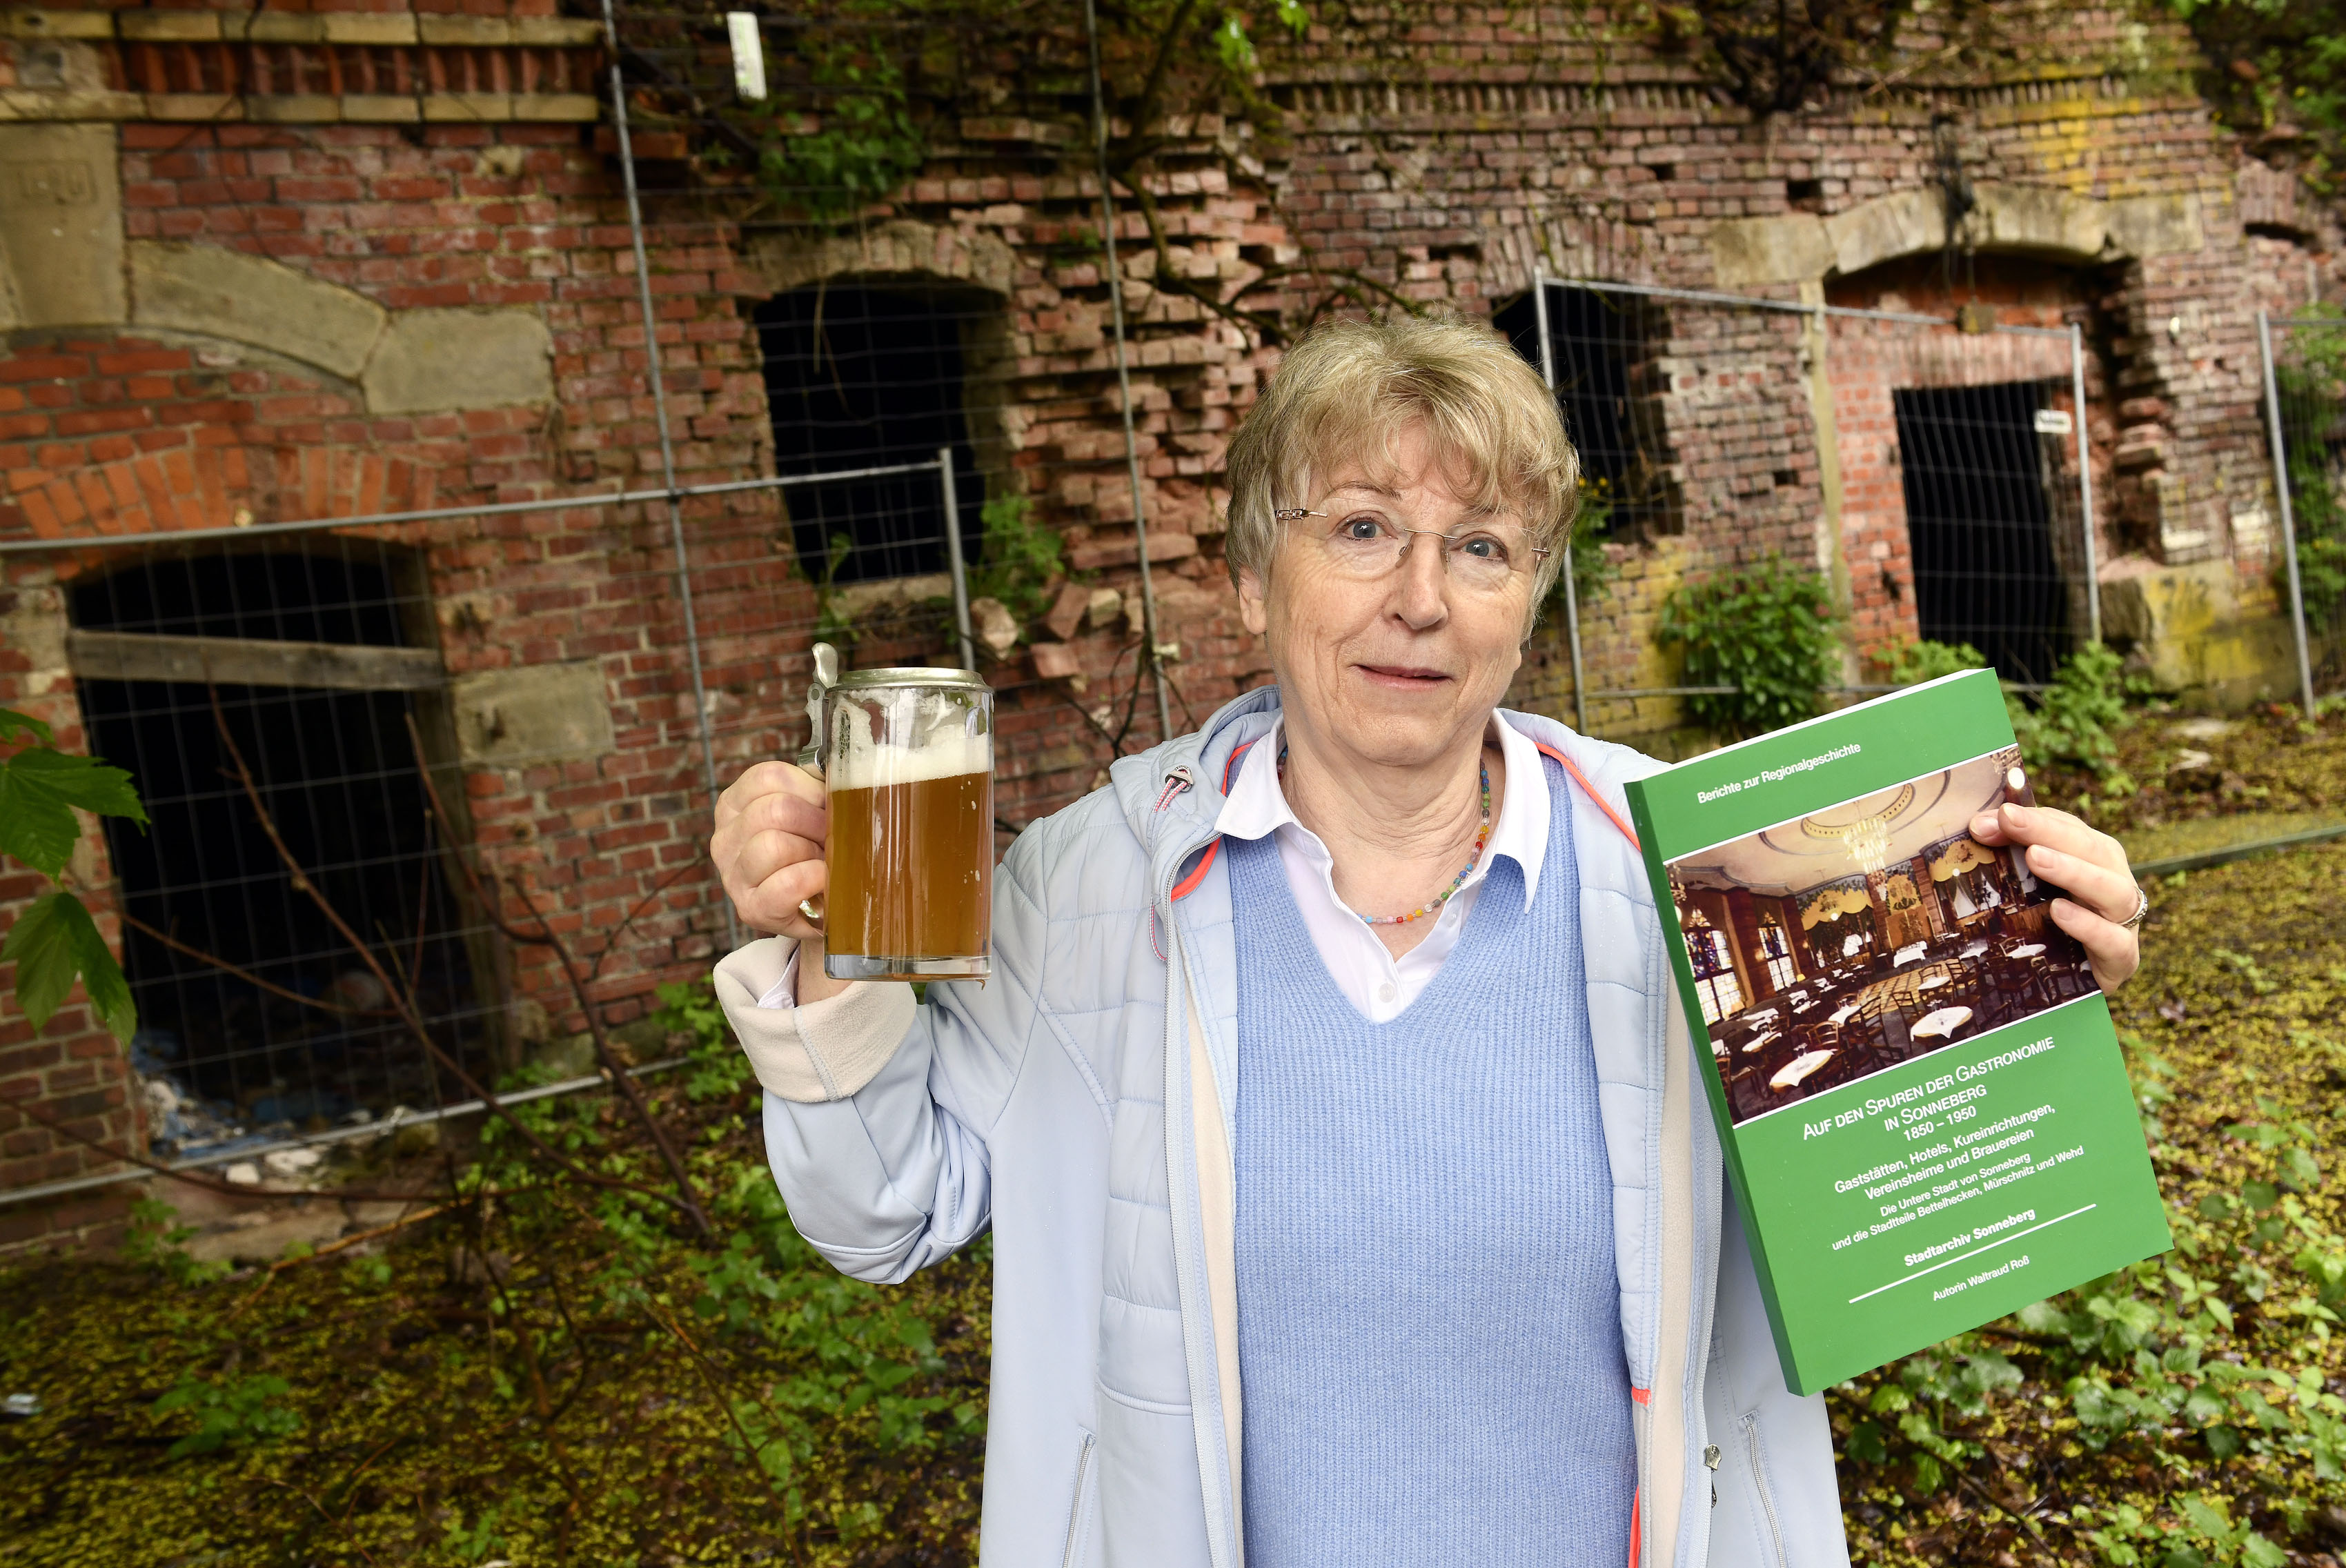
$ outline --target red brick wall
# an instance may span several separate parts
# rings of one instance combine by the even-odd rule
[[[1269,49],[1269,93],[1288,110],[1284,142],[1205,116],[1150,178],[1173,270],[1234,292],[1269,266],[1306,268],[1242,303],[1305,308],[1391,296],[1479,313],[1520,293],[1535,258],[1552,273],[1708,289],[1716,221],[1848,208],[1928,183],[1939,157],[1933,117],[1954,115],[1968,177],[2111,198],[2171,193],[2198,199],[2206,249],[2086,277],[2058,300],[2019,300],[2047,322],[2080,312],[2095,336],[2092,422],[2110,548],[2158,549],[2156,473],[2245,485],[2256,458],[2242,306],[2283,297],[2308,247],[2273,235],[2299,222],[2335,278],[2330,229],[2263,173],[2234,201],[2240,156],[2171,72],[2182,35],[2155,30],[2149,66],[2126,64],[2128,16],[2060,11],[2060,69],[2016,58],[2012,87],[1910,76],[1762,124],[1713,98],[1687,61],[1633,34],[1604,38],[1577,7],[1331,12],[1300,49]],[[277,260],[391,308],[500,306],[539,311],[554,339],[554,406],[397,418],[369,415],[348,385],[287,361],[152,331],[14,332],[0,353],[0,536],[330,515],[381,504],[459,504],[658,484],[661,465],[617,171],[583,127],[434,124],[420,127],[125,125],[121,168],[128,237],[223,245]],[[705,970],[724,927],[700,855],[707,808],[665,506],[572,509],[402,528],[387,535],[423,552],[443,657],[452,673],[587,661],[602,670],[617,738],[606,757],[473,772],[464,786],[476,839],[500,872],[525,877],[585,954],[617,940],[593,992],[607,1022],[639,1018],[657,981]],[[998,294],[1002,351],[984,372],[1000,429],[979,444],[990,494],[1024,494],[1093,582],[1130,592],[1137,557],[1087,160],[943,116],[924,175],[852,225],[854,245],[932,244],[906,270]],[[1688,574],[1773,552],[1813,558],[1822,494],[1798,316],[1678,302],[1654,310],[1641,389],[1667,421],[1671,505],[1665,524],[1607,545],[1620,575],[1586,616],[1591,686],[1666,685],[1674,673],[1649,637],[1659,602]],[[1227,588],[1215,490],[1224,443],[1279,351],[1155,280],[1148,229],[1128,203],[1123,219],[1137,440],[1178,728],[1267,673]],[[675,162],[646,167],[654,290],[679,475],[688,484],[770,473],[770,434],[749,307],[793,279],[769,234],[742,236]],[[799,744],[804,653],[818,607],[771,494],[689,502],[684,518],[719,781]],[[1133,627],[1124,620],[1071,639],[1084,683],[1036,680],[1022,649],[999,665],[1003,818],[1024,823],[1095,786],[1134,690]],[[1832,340],[1860,641],[1898,630],[1902,540],[1877,455],[1884,392],[1914,363],[1839,327]],[[0,586],[0,697],[77,729],[63,664],[61,585],[101,556],[7,556]],[[36,1042],[0,1001],[0,1095],[87,1093],[21,1051],[121,1069],[81,1018],[60,1018]],[[934,660],[946,647],[934,616],[869,626],[854,661]],[[0,1128],[0,1186],[85,1168],[42,1134]],[[1535,639],[1515,700],[1568,714],[1566,662],[1552,630]],[[542,949],[511,953],[514,987],[572,1030],[584,1023]],[[1675,704],[1647,701],[1593,710],[1600,732],[1655,737],[1677,721]],[[1127,749],[1157,738],[1153,699],[1141,690]],[[997,84],[1006,112],[1034,88],[1012,73]],[[463,0],[423,0],[413,10],[484,10]],[[824,276],[872,271],[843,251]],[[1940,46],[1914,22],[1917,58]]]

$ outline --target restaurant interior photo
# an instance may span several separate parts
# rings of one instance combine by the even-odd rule
[[[1714,1061],[1736,1124],[2085,995],[2096,986],[2083,949],[2050,921],[2045,906],[2057,891],[2033,878],[2017,849],[1987,847],[1968,833],[1972,817],[2008,800],[2033,805],[2016,748],[2005,749],[1682,857],[1669,866],[1672,890]]]

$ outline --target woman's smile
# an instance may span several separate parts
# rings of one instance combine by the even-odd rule
[[[1381,688],[1400,692],[1420,692],[1436,688],[1450,682],[1453,677],[1442,671],[1423,667],[1394,665],[1373,665],[1362,663],[1353,665],[1372,685]]]

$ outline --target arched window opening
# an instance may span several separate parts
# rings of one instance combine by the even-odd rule
[[[1758,933],[1761,956],[1773,991],[1783,991],[1799,978],[1798,966],[1780,920],[1774,911],[1762,909],[1759,916]]]
[[[410,646],[429,607],[400,588],[395,554],[367,542],[321,537],[304,548],[147,560],[79,584],[71,591],[69,650],[92,751],[132,772],[151,819],[147,831],[109,820],[107,837],[125,910],[124,963],[140,1013],[134,1064],[171,1093],[151,1092],[157,1141],[186,1152],[247,1135],[284,1135],[459,1097],[395,1015],[382,983],[337,933],[279,856],[238,776],[223,728],[252,772],[262,806],[306,876],[379,956],[395,952],[399,979],[445,1046],[463,1052],[484,1044],[486,1024],[457,901],[446,884],[408,724],[441,684],[437,653]]]
[[[1691,966],[1707,1023],[1714,1023],[1741,1010],[1742,997],[1728,935],[1712,925],[1698,909],[1690,915],[1686,930]]]
[[[878,281],[825,281],[775,296],[755,311],[772,423],[778,476],[808,475],[935,461],[941,448],[953,451],[956,504],[965,557],[975,562],[982,545],[984,489],[973,447],[967,386],[973,338],[996,318],[990,300],[974,292]],[[931,472],[793,485],[784,492],[799,558],[811,579],[832,584],[933,574],[947,570],[945,504],[938,474]]]
[[[1551,282],[1546,285],[1549,348],[1559,413],[1581,463],[1585,517],[1598,517],[1606,533],[1663,515],[1656,480],[1661,464],[1650,441],[1641,444],[1639,412],[1635,400],[1636,368],[1647,357],[1637,297]],[[1537,370],[1541,364],[1536,300],[1528,293],[1494,314],[1494,325],[1507,335],[1516,351]]]

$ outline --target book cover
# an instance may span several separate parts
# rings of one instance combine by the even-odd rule
[[[2082,948],[2053,923],[2046,906],[2060,891],[2033,877],[2018,848],[1983,845],[1968,832],[1972,818],[2007,800],[2035,804],[1994,673],[1973,670],[1712,752],[1627,787],[1674,971],[1790,1389],[1810,1393],[2170,1247],[2171,1241],[2117,1039]]]

